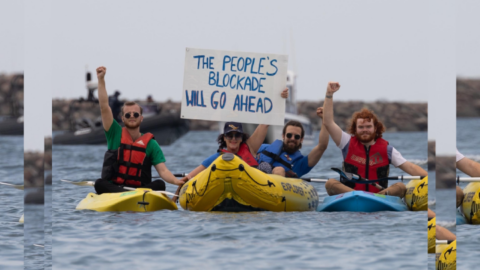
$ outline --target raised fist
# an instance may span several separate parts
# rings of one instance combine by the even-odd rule
[[[106,68],[102,66],[100,68],[99,66],[96,70],[97,74],[97,77],[100,81],[100,79],[104,79],[104,77],[106,73]]]
[[[317,110],[317,115],[321,118],[322,118],[323,121],[323,107],[318,107]]]
[[[340,89],[340,84],[337,82],[329,82],[327,85],[327,94],[330,94],[331,95]]]

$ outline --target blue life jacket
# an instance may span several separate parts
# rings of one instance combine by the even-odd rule
[[[258,163],[266,162],[272,165],[272,167],[283,167],[286,172],[292,170],[294,163],[304,157],[303,156],[300,151],[297,151],[293,154],[288,154],[283,151],[283,141],[277,140],[271,144],[267,146],[264,150],[259,153]]]

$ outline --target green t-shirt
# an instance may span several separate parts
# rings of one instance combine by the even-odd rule
[[[115,150],[119,148],[121,143],[122,128],[120,124],[114,119],[112,124],[109,130],[105,132],[107,143],[108,150]],[[146,157],[150,159],[153,166],[166,161],[162,151],[160,147],[155,139],[151,139],[147,145],[146,150]]]

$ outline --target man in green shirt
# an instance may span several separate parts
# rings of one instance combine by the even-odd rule
[[[102,172],[102,178],[97,180],[95,184],[95,188],[98,194],[104,193],[121,192],[127,191],[122,186],[140,187],[149,188],[156,190],[165,190],[165,183],[161,180],[151,181],[151,166],[154,166],[159,175],[166,181],[175,185],[182,185],[185,181],[178,180],[168,169],[165,164],[165,158],[161,149],[150,133],[144,134],[140,134],[140,125],[143,120],[142,109],[136,102],[126,102],[121,109],[122,119],[125,125],[124,129],[114,118],[109,103],[104,78],[107,70],[104,66],[97,68],[98,86],[98,97],[101,110],[102,121],[107,140],[107,146],[108,150],[106,154]]]

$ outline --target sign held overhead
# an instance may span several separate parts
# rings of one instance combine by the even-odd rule
[[[281,98],[280,94],[286,87],[288,56],[284,55],[211,50],[186,48],[182,99],[181,118],[196,119],[218,121],[233,121],[247,123],[278,125],[284,125],[285,105],[285,99]]]

